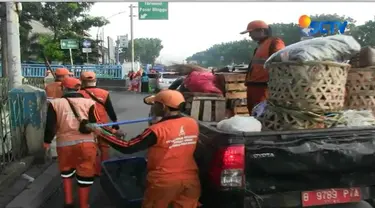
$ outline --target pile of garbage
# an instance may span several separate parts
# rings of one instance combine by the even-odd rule
[[[174,68],[176,72],[177,72],[182,76],[186,76],[186,77],[183,82],[183,87],[192,92],[209,93],[222,94],[222,92],[216,85],[216,77],[212,72],[211,70],[201,67],[197,65],[183,64],[177,64],[170,67]]]
[[[329,128],[334,127],[341,122],[342,111],[345,107],[346,83],[350,66],[347,62],[361,50],[360,44],[353,37],[344,35],[336,35],[334,36],[322,37],[302,41],[291,45],[275,53],[266,61],[265,66],[269,71],[269,95],[268,102],[263,114],[258,117],[261,120],[264,130],[286,130],[320,128]]]

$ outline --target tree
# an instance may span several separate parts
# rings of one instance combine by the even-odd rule
[[[283,23],[276,23],[270,25],[272,31],[272,35],[276,37],[278,37],[282,39],[286,45],[289,45],[297,42],[300,41],[301,37],[301,33],[300,28],[297,24],[291,23],[287,24]]]
[[[60,48],[60,44],[57,42],[53,40],[53,35],[47,34],[33,34],[30,38],[31,43],[30,46],[30,50],[36,52],[33,54],[37,56],[36,57],[37,61],[43,62],[44,61],[44,57],[48,57],[49,61],[54,60],[62,60],[64,57],[64,53]]]
[[[256,45],[253,41],[244,40],[240,41],[234,41],[215,45],[204,51],[198,52],[187,58],[187,62],[193,60],[204,66],[219,66],[229,64],[233,62],[236,63],[249,63],[251,57],[256,46]],[[336,15],[338,14],[320,14],[318,15],[311,15],[310,18],[314,21],[340,21],[338,22],[348,21],[348,25],[345,34],[356,36],[358,37],[361,44],[368,43],[375,44],[375,21],[368,21],[365,25],[358,27],[355,26],[355,20],[351,17]],[[286,45],[289,45],[300,41],[301,37],[301,29],[296,23],[276,23],[270,25],[273,36],[283,39]],[[220,56],[224,56],[224,61],[220,61]],[[325,29],[329,29],[329,25],[324,25]],[[317,34],[316,37],[321,36],[321,34]]]
[[[134,39],[134,47],[135,59],[140,61],[143,63],[154,64],[155,61],[158,56],[159,58],[160,52],[163,48],[162,41],[158,38],[136,38],[138,39]],[[131,42],[129,42],[128,48],[123,50],[125,54],[125,58],[127,61],[131,61]]]
[[[244,40],[230,42],[226,43],[217,44],[213,46],[205,51],[199,52],[187,58],[187,62],[192,60],[197,61],[200,65],[208,67],[209,66],[222,66],[227,65],[233,63],[248,63],[251,57],[256,46],[255,42],[249,40],[243,39]]]
[[[364,25],[361,25],[354,28],[351,32],[351,33],[356,40],[362,45],[360,46],[375,46],[375,17],[374,20],[367,21]]]
[[[46,55],[49,59],[57,61],[62,61],[66,63],[70,63],[70,57],[68,49],[63,51],[60,48],[60,39],[75,39],[80,42],[84,39],[89,39],[87,32],[91,27],[101,27],[109,23],[109,21],[102,17],[94,17],[89,15],[88,13],[91,7],[95,3],[79,2],[74,2],[68,3],[64,2],[48,2],[44,3],[36,2],[31,3],[24,3],[26,6],[39,8],[31,12],[33,17],[41,22],[45,27],[51,29],[54,35],[50,36],[41,35],[40,38],[34,36],[34,39],[47,41],[44,45],[40,43],[40,46],[36,46],[34,41],[33,49],[40,48],[36,51],[34,50],[29,53],[39,54],[38,50],[44,48],[42,51],[46,52]],[[73,60],[77,63],[84,63],[86,60],[86,54],[84,54],[79,50],[73,50]],[[88,58],[92,61],[91,62],[95,61],[99,55],[97,50],[98,42],[91,39],[93,51]],[[62,51],[63,56],[57,55],[55,54],[60,54]],[[50,58],[49,56],[53,57],[55,58]]]
[[[30,54],[29,47],[31,43],[29,37],[31,30],[32,32],[32,27],[30,24],[31,20],[36,19],[37,19],[36,15],[37,16],[41,10],[40,3],[32,4],[34,3],[23,3],[22,6],[22,12],[20,12],[19,17],[19,24],[20,24],[19,28],[21,49],[21,58],[28,57]],[[3,18],[5,18],[6,11],[5,10],[5,3],[1,5],[0,16]]]

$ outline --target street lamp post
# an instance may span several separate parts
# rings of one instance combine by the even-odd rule
[[[106,26],[101,26],[103,27],[98,27],[97,32],[96,39],[98,43],[99,40],[99,32],[101,31],[104,37],[104,27]],[[103,45],[104,40],[105,39],[101,40],[100,47],[100,51],[102,52],[101,56],[102,54],[102,63],[104,63],[104,49],[103,51],[104,45]],[[108,19],[109,19],[116,16],[120,14],[126,13],[128,11],[123,11],[116,13],[108,17],[105,18]],[[97,62],[99,65],[99,58],[98,56]],[[98,51],[99,53],[99,49],[98,47]]]
[[[134,30],[133,25],[133,19],[135,16],[133,13],[133,8],[136,8],[136,6],[133,6],[132,4],[129,6],[130,10],[130,28],[131,32],[130,30],[131,36],[131,67],[132,71],[135,71],[134,66],[134,60],[135,56],[134,47],[134,33],[133,28]]]

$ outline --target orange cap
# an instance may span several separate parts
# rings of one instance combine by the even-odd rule
[[[252,31],[256,29],[268,29],[269,27],[264,21],[260,20],[255,20],[253,21],[249,23],[248,22],[247,28],[246,30],[240,33],[241,34],[245,34]]]
[[[162,90],[154,96],[151,96],[145,99],[145,103],[152,104],[156,102],[158,102],[164,104],[164,105],[169,107],[178,109],[180,107],[181,103],[185,102],[185,100],[183,96],[179,91],[173,90]]]
[[[70,73],[70,71],[68,69],[64,68],[58,68],[55,70],[55,74],[58,76],[63,76],[71,74]]]
[[[83,81],[95,80],[96,79],[96,75],[95,72],[89,71],[85,71],[81,73],[80,79]]]
[[[79,86],[80,88],[81,82],[79,79],[72,77],[67,77],[65,78],[64,78],[62,82],[62,86],[70,89],[77,89],[78,91]]]

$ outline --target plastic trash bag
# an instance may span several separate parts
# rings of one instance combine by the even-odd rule
[[[354,127],[367,126],[371,126],[375,125],[375,118],[370,110],[348,110],[343,112],[343,117],[345,121],[346,125],[338,125],[341,127]]]
[[[242,116],[235,115],[235,116],[221,121],[217,124],[217,128],[221,130],[231,132],[235,131],[250,132],[260,132],[262,128],[262,126],[260,122],[255,118],[254,117]]]
[[[265,111],[267,105],[267,101],[262,101],[262,102],[256,105],[252,110],[252,111],[251,115],[256,118],[260,117]]]
[[[275,62],[298,61],[298,62],[313,61],[325,61],[344,62],[351,59],[352,57],[360,51],[361,47],[359,43],[351,36],[343,35],[335,35],[331,36],[315,38],[298,42],[294,44],[290,45],[283,49],[275,53],[269,57],[265,64],[266,68],[270,63]]]
[[[222,94],[222,91],[218,88],[217,88],[215,84],[216,80],[216,76],[211,72],[199,71],[193,71],[185,78],[184,82],[184,86],[191,92],[212,93]]]

